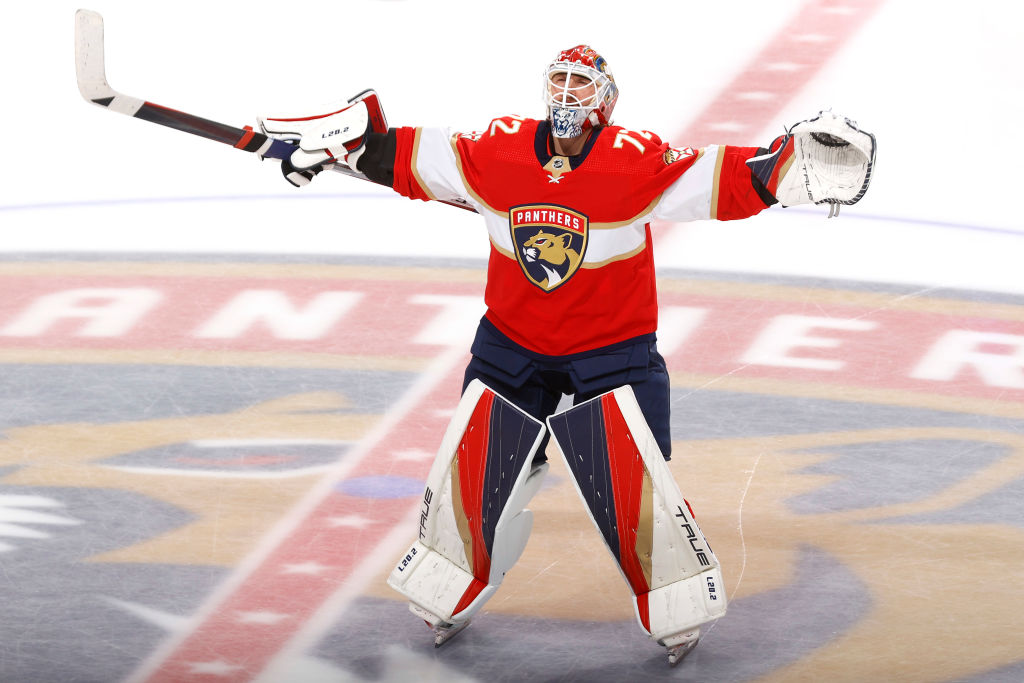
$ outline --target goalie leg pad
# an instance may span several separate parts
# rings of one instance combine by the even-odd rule
[[[573,477],[580,496],[633,593],[638,621],[653,639],[663,644],[676,636],[725,615],[726,599],[718,562],[682,496],[637,403],[631,388],[624,386],[548,418],[549,429]]]
[[[468,620],[489,598],[524,550],[532,525],[532,513],[524,507],[539,489],[548,464],[532,466],[532,459],[544,436],[544,425],[476,380],[467,387],[446,432],[426,484],[419,523],[419,539],[401,559],[389,577],[388,584],[410,600],[412,611],[435,626],[439,623],[456,623]]]

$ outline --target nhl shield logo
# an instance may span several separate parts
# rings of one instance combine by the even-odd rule
[[[509,222],[517,259],[528,281],[545,291],[552,291],[569,280],[582,264],[588,240],[589,220],[585,215],[565,207],[554,205],[539,204],[512,207],[509,212]]]

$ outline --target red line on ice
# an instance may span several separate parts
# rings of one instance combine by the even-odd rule
[[[855,34],[882,4],[884,0],[808,0],[778,34],[772,37],[743,70],[704,109],[674,140],[694,148],[710,144],[730,144],[743,145],[768,144],[769,140],[759,141],[749,138],[769,125],[789,102]]]
[[[837,54],[882,4],[885,0],[808,0],[782,28],[779,34],[773,36],[748,64],[674,139],[674,143],[697,148],[712,144],[730,144],[744,146],[767,146],[772,140],[757,140],[752,137],[769,126],[778,123],[778,135],[783,133],[783,127],[798,121],[775,121],[776,117],[799,91],[804,88],[829,60]],[[661,222],[658,230],[664,235],[669,224]],[[818,113],[814,111],[805,113],[808,118]]]
[[[389,547],[383,557],[381,553],[386,537],[402,523],[409,523],[409,543],[416,539],[412,518],[419,505],[421,492],[397,498],[350,495],[337,489],[337,484],[363,477],[401,477],[425,481],[435,453],[450,417],[438,408],[456,407],[462,380],[462,363],[442,362],[441,372],[432,378],[420,397],[390,428],[357,459],[353,467],[327,489],[312,492],[306,502],[310,507],[246,570],[237,568],[226,589],[221,589],[202,609],[191,631],[180,635],[142,667],[132,680],[179,682],[203,677],[216,670],[216,681],[251,681],[290,643],[306,622],[346,583],[363,580],[368,571],[375,575],[401,552]],[[395,453],[409,453],[418,451],[431,455],[420,459],[395,457]],[[456,358],[451,352],[443,352],[447,358]]]

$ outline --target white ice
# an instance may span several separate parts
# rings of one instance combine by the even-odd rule
[[[255,123],[255,116],[315,108],[373,86],[379,92],[392,125],[446,125],[461,130],[477,130],[498,114],[539,115],[540,68],[563,46],[586,40],[608,57],[622,90],[616,122],[673,139],[800,5],[794,0],[700,3],[656,2],[559,5],[529,0],[512,4],[459,1],[363,0],[295,4],[186,1],[165,5],[108,0],[91,7],[106,15],[107,78],[122,93],[239,126]],[[746,142],[765,145],[787,125],[827,107],[856,119],[880,140],[876,175],[867,198],[832,221],[821,208],[769,211],[753,221],[683,225],[659,243],[660,267],[747,273],[772,273],[1024,293],[1020,267],[1024,230],[1015,211],[1020,192],[1016,159],[1024,141],[1024,84],[1021,12],[1014,3],[984,0],[954,9],[921,0],[888,0],[867,24],[780,113]],[[8,28],[0,49],[4,72],[5,161],[0,168],[0,253],[133,252],[315,254],[485,258],[488,243],[476,217],[446,207],[409,202],[371,184],[331,175],[300,191],[284,183],[273,164],[170,130],[89,107],[77,94],[73,64],[73,14],[78,2],[20,3],[7,10]]]

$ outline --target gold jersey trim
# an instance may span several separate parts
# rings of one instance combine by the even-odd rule
[[[643,243],[636,248],[628,252],[621,254],[615,256],[599,262],[584,262],[579,268],[592,269],[600,268],[612,263],[629,259],[643,252],[647,247],[646,238]]]
[[[717,149],[717,155],[713,177],[713,187],[710,205],[710,213],[709,217],[712,221],[717,219],[721,173],[724,160],[724,156],[722,148]]]
[[[584,261],[579,267],[581,269],[593,269],[600,268],[615,262],[629,259],[643,252],[647,247],[646,239],[641,245],[630,251],[599,262],[588,262]],[[501,255],[513,261],[517,261],[516,255],[511,251],[499,246],[492,238],[490,241],[493,249]]]
[[[423,129],[420,127],[415,128],[412,154],[411,157],[411,169],[415,180],[426,195],[432,200],[437,200],[437,198],[420,175],[418,167],[418,160],[421,135]]]
[[[508,250],[500,246],[491,237],[490,241],[493,249],[501,255],[514,261],[518,261],[513,251]]]
[[[455,134],[450,137],[450,142],[455,158],[457,169],[463,184],[470,196],[491,212],[507,220],[508,218],[508,211],[501,211],[493,207],[478,194],[468,181],[463,167],[462,160],[457,145],[457,140],[462,136],[459,134]]]
[[[639,222],[652,213],[661,200],[663,193],[659,193],[646,207],[633,217],[622,221],[614,222],[593,222],[589,225],[591,230],[609,230],[624,227]]]

